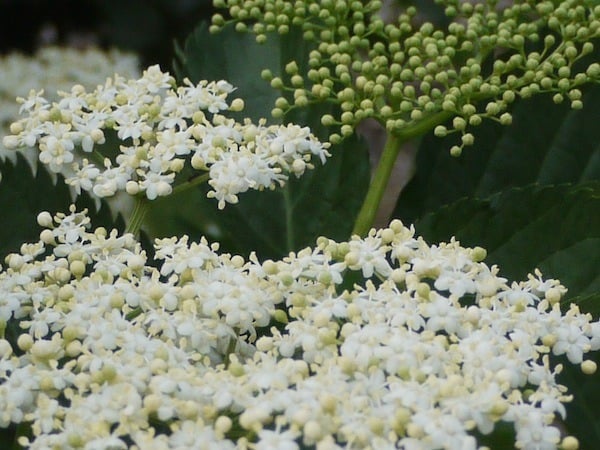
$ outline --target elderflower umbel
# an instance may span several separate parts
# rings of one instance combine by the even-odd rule
[[[25,97],[32,88],[43,88],[49,96],[48,101],[55,101],[60,98],[54,94],[58,91],[68,91],[75,83],[91,88],[104,82],[108,76],[118,73],[128,77],[139,77],[139,61],[135,55],[117,50],[103,51],[96,48],[81,50],[65,47],[43,47],[30,57],[20,53],[10,53],[0,58],[0,70],[2,74],[0,81],[0,136],[10,135],[10,125],[19,117],[19,105],[14,101],[17,96]],[[34,127],[23,131],[25,133],[24,144],[29,147],[34,147],[38,130]],[[17,153],[6,148],[0,142],[0,160],[8,158],[14,162]],[[36,150],[30,149],[22,152],[34,169],[38,158]],[[82,122],[75,118],[76,128],[90,127],[90,131],[97,128],[92,121]],[[91,145],[92,141],[84,138],[84,146]],[[41,99],[32,99],[32,101],[41,101]]]
[[[555,419],[565,418],[569,392],[555,380],[562,367],[551,362],[549,354],[565,355],[571,364],[580,364],[587,352],[600,349],[600,325],[573,305],[563,314],[558,303],[565,290],[556,280],[544,280],[538,271],[526,281],[510,284],[482,261],[484,250],[462,248],[456,240],[431,246],[398,221],[347,243],[320,238],[316,248],[307,248],[276,261],[218,253],[219,246],[203,239],[193,244],[187,237],[156,240],[152,262],[132,235],[92,228],[87,215],[72,208],[68,214],[40,213],[38,221],[43,228],[39,243],[23,245],[20,253],[9,255],[0,277],[2,322],[18,334],[0,339],[0,426],[31,424],[31,436],[18,438],[24,448],[124,448],[295,449],[305,446],[327,449],[381,448],[475,450],[479,447],[473,429],[487,435],[501,421],[514,424],[517,447],[525,450],[558,449],[562,436]],[[352,289],[341,288],[349,272],[356,281]],[[583,360],[582,369],[589,374],[596,367]]]
[[[65,174],[67,183],[79,194],[81,190],[92,191],[97,197],[110,197],[121,191],[134,195],[141,194],[151,200],[171,194],[178,174],[187,166],[202,172],[194,176],[201,181],[207,178],[211,189],[208,195],[217,199],[219,208],[238,201],[238,195],[250,189],[273,189],[284,184],[290,175],[301,176],[306,169],[313,168],[311,160],[314,156],[324,163],[329,155],[326,144],[321,143],[305,128],[293,124],[267,126],[264,120],[255,125],[248,120],[239,123],[224,116],[223,111],[243,109],[243,102],[238,98],[229,103],[226,97],[236,89],[226,81],[192,83],[186,78],[181,86],[176,86],[174,78],[156,65],[147,68],[140,79],[129,79],[116,75],[89,93],[82,85],[74,85],[69,92],[59,92],[59,101],[52,102],[43,97],[41,92],[31,91],[27,97],[17,99],[21,104],[20,113],[25,116],[11,125],[12,134],[4,138],[4,145],[9,148],[38,146],[40,159],[51,171]],[[119,151],[113,159],[101,154],[108,135],[119,141]]]

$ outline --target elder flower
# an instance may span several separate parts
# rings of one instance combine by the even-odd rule
[[[111,197],[121,190],[133,195],[143,195],[150,200],[171,194],[179,173],[191,163],[192,168],[201,171],[198,180],[207,179],[212,189],[208,195],[217,199],[219,208],[238,201],[238,195],[250,189],[271,189],[284,185],[290,173],[299,176],[312,167],[312,156],[324,163],[329,155],[328,144],[319,142],[308,129],[290,124],[286,126],[267,126],[263,120],[257,126],[248,120],[238,123],[221,115],[228,110],[240,111],[244,103],[239,99],[228,102],[226,97],[236,89],[226,81],[193,83],[185,78],[183,86],[175,87],[175,79],[156,65],[146,69],[141,78],[130,80],[116,75],[89,93],[82,85],[76,85],[68,92],[59,92],[60,101],[52,102],[43,97],[41,92],[31,91],[27,98],[20,98],[22,118],[11,125],[12,134],[4,138],[5,147],[35,146],[40,150],[39,159],[53,172],[65,174],[66,181],[78,194],[82,190],[91,191],[98,197]],[[113,159],[102,156],[107,135],[114,135],[120,142],[119,151]]]
[[[0,339],[0,427],[31,424],[31,436],[18,439],[24,448],[196,448],[295,449],[310,445],[320,449],[379,448],[473,450],[479,448],[474,432],[489,434],[500,421],[514,425],[517,448],[558,450],[562,436],[554,420],[565,416],[570,394],[555,378],[563,366],[552,364],[549,354],[566,354],[571,363],[581,364],[584,373],[593,373],[595,365],[582,359],[600,343],[600,325],[573,305],[564,315],[554,298],[565,290],[556,280],[544,280],[539,272],[520,283],[508,283],[482,261],[482,249],[464,249],[457,241],[431,246],[398,221],[347,243],[321,238],[316,247],[301,250],[275,262],[220,253],[218,245],[202,239],[195,244],[186,237],[156,240],[154,260],[150,260],[132,235],[92,228],[88,217],[72,208],[68,214],[41,213],[37,220],[44,229],[37,244],[23,245],[20,253],[7,256],[0,278],[2,320],[18,332]],[[356,282],[352,288],[343,288],[347,274]]]

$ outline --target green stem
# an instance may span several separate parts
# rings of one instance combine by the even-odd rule
[[[142,307],[137,307],[128,313],[125,318],[129,321],[140,315],[143,311],[141,308]]]
[[[394,164],[400,149],[402,141],[395,135],[388,133],[385,145],[379,162],[374,173],[368,190],[354,225],[353,233],[363,237],[372,226],[380,203],[389,180],[392,170]]]
[[[131,233],[137,236],[138,235],[144,220],[146,214],[149,209],[150,204],[148,199],[144,196],[138,196],[135,201],[134,208],[125,231],[127,233]]]
[[[293,251],[295,246],[294,245],[294,229],[293,218],[292,203],[290,194],[289,189],[289,184],[286,184],[283,189],[283,193],[285,208],[286,234],[286,242],[288,251]]]
[[[174,195],[187,190],[203,183],[209,179],[209,172],[201,175],[196,176],[181,184],[180,184],[174,188],[171,195]]]
[[[361,236],[365,236],[374,223],[375,217],[391,175],[393,167],[401,148],[401,145],[411,139],[422,135],[444,122],[454,114],[451,112],[442,111],[427,117],[411,125],[396,133],[388,133],[386,141],[381,158],[375,170],[368,190],[354,225],[353,233]]]

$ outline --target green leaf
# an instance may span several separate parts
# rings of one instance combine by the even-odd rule
[[[600,182],[590,182],[580,185],[567,184],[542,187],[535,185],[511,189],[484,199],[478,198],[464,198],[427,215],[416,223],[417,232],[430,241],[446,241],[454,236],[465,246],[482,246],[488,250],[487,264],[499,264],[502,275],[513,280],[523,279],[538,266],[546,278],[558,278],[569,290],[569,298],[600,292],[600,186]]]
[[[180,60],[176,65],[178,78],[188,77],[193,82],[204,80],[212,81],[224,79],[238,88],[233,94],[245,100],[245,109],[237,117],[249,117],[255,120],[270,116],[270,112],[278,95],[277,91],[271,88],[268,82],[261,79],[260,74],[264,68],[274,69],[276,74],[285,62],[284,58],[288,50],[282,48],[281,39],[273,35],[263,44],[257,44],[252,35],[236,32],[233,26],[227,26],[217,34],[209,33],[207,23],[203,22],[194,31],[185,42],[183,50],[178,52]],[[300,43],[294,49],[296,54],[301,55],[305,52],[306,44]]]
[[[116,227],[123,230],[123,220],[115,222],[106,204],[102,202],[101,207],[97,210],[94,201],[89,195],[85,194],[73,201],[71,194],[62,177],[58,176],[56,184],[42,165],[34,176],[28,164],[22,156],[18,155],[16,165],[8,161],[0,162],[0,170],[2,177],[0,184],[0,211],[2,211],[2,225],[0,229],[0,261],[9,253],[18,251],[21,245],[26,242],[38,242],[40,229],[37,223],[37,215],[44,210],[53,214],[57,212],[68,212],[69,206],[74,203],[80,211],[87,207],[94,227],[103,226],[110,229]]]
[[[592,314],[592,316],[597,318],[600,317],[600,291],[597,291],[591,294],[578,295],[569,299],[569,303],[573,303],[577,304],[582,311]]]
[[[582,372],[579,365],[573,365],[564,357],[559,357],[558,362],[563,364],[563,370],[557,378],[559,383],[568,387],[568,394],[573,396],[572,402],[566,404],[567,415],[564,424],[567,434],[573,435],[579,440],[581,449],[591,449],[596,448],[600,439],[600,410],[598,406],[600,399],[600,372],[588,376]],[[595,352],[586,358],[594,361],[600,367],[600,352]]]
[[[408,223],[415,221],[426,213],[466,196],[484,197],[508,188],[527,185],[532,183],[551,184],[596,180],[600,179],[600,112],[600,85],[586,86],[583,94],[584,108],[580,110],[572,110],[566,105],[555,105],[550,96],[544,95],[520,101],[513,108],[513,124],[507,128],[489,120],[470,131],[475,135],[475,145],[464,149],[461,157],[455,158],[449,154],[449,149],[459,139],[455,134],[441,139],[430,134],[424,137],[419,146],[416,175],[403,191],[396,208],[395,215]]]
[[[206,186],[169,198],[156,201],[148,215],[146,229],[151,236],[162,236],[188,234],[195,238],[204,235],[221,242],[221,248],[226,251],[247,254],[254,251],[262,257],[280,257],[314,242],[319,235],[326,235],[333,239],[346,239],[350,235],[353,223],[368,184],[370,172],[366,145],[355,136],[330,149],[332,156],[323,167],[318,161],[315,170],[308,171],[299,179],[291,179],[285,188],[269,192],[248,192],[240,195],[240,204],[227,205],[223,211],[217,211],[215,201],[206,199]],[[310,46],[296,29],[284,37],[269,35],[266,43],[260,46],[250,34],[236,33],[232,27],[227,27],[216,35],[209,34],[204,23],[189,37],[180,53],[181,63],[178,75],[190,77],[192,81],[225,79],[237,87],[235,94],[245,100],[246,107],[242,114],[255,121],[268,116],[279,94],[260,78],[260,72],[267,67],[276,75],[283,74],[285,65],[294,59],[300,67],[305,67]],[[320,123],[320,118],[332,110],[332,105],[314,104],[290,113],[284,120],[306,126],[321,139],[326,139],[329,133]]]

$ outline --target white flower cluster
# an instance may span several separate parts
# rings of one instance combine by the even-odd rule
[[[82,190],[92,191],[97,197],[111,197],[121,190],[133,195],[142,193],[151,200],[171,193],[176,176],[188,165],[195,169],[207,171],[212,190],[208,195],[217,199],[221,209],[228,202],[237,203],[237,195],[251,189],[272,189],[285,183],[289,173],[299,176],[308,168],[312,168],[311,159],[316,156],[324,163],[328,155],[327,144],[322,144],[306,129],[295,125],[266,126],[263,120],[257,125],[247,120],[241,124],[220,114],[227,110],[240,111],[244,101],[237,99],[228,104],[226,98],[235,88],[225,81],[211,82],[203,81],[195,85],[186,79],[183,86],[176,87],[174,78],[156,66],[151,66],[135,81],[116,75],[89,93],[82,85],[76,85],[67,92],[60,92],[60,101],[51,102],[44,98],[42,91],[31,91],[26,98],[20,98],[20,113],[26,116],[10,125],[11,135],[4,137],[4,145],[9,148],[38,146],[40,159],[51,171],[65,173],[67,181],[78,193]],[[106,131],[115,132],[120,145],[116,157],[110,158],[97,151],[99,145],[104,144],[109,136]]]
[[[321,450],[339,449],[478,450],[474,432],[490,433],[499,421],[514,423],[517,448],[526,450],[557,449],[562,436],[555,424],[570,396],[555,378],[562,368],[551,362],[550,354],[563,355],[590,374],[595,370],[594,362],[584,360],[585,353],[600,348],[600,325],[573,306],[563,315],[558,304],[565,290],[557,281],[532,276],[525,282],[509,284],[482,261],[485,250],[463,248],[456,242],[430,246],[398,221],[365,237],[339,243],[323,238],[316,245],[277,261],[218,254],[218,245],[175,238],[156,241],[156,262],[150,262],[133,236],[91,227],[87,216],[72,209],[70,215],[41,213],[37,220],[44,228],[37,243],[23,245],[19,254],[9,255],[0,277],[0,323],[6,334],[0,341],[0,427],[23,423],[31,424],[31,438],[21,437],[19,442],[28,449],[270,449],[296,450],[306,445]],[[363,277],[351,290],[345,289],[347,275]]]
[[[105,81],[107,76],[117,73],[127,77],[138,77],[140,72],[138,58],[133,54],[120,51],[115,49],[107,51],[92,47],[82,50],[66,47],[42,47],[34,55],[30,56],[15,52],[0,57],[0,133],[1,137],[10,134],[9,127],[19,116],[19,105],[14,101],[17,96],[26,96],[31,89],[43,87],[49,93],[69,90],[75,83],[91,88]],[[23,153],[32,167],[36,168],[37,156],[38,152],[34,149],[23,149]],[[0,160],[8,158],[15,162],[16,153],[4,147],[0,141]],[[58,100],[57,96],[50,100]]]

